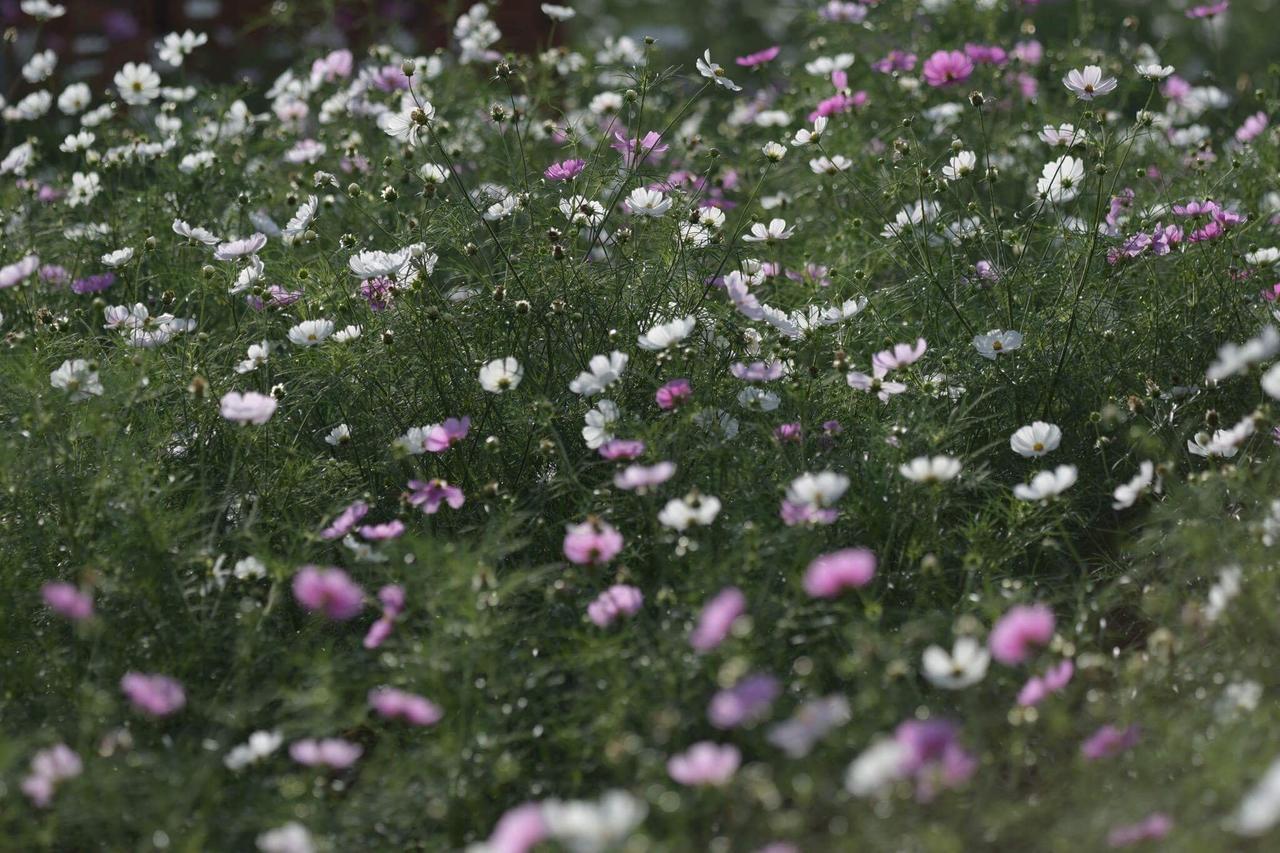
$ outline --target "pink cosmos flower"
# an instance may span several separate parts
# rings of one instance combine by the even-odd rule
[[[121,689],[135,709],[150,716],[158,718],[169,716],[184,707],[186,703],[184,690],[178,681],[165,675],[128,672],[120,682]]]
[[[918,59],[917,54],[898,50],[891,50],[885,57],[872,63],[873,70],[887,74],[898,71],[909,72],[915,69]]]
[[[614,485],[621,490],[644,492],[667,481],[674,475],[676,468],[675,464],[669,461],[664,461],[652,466],[631,465],[616,474],[614,478]]]
[[[974,70],[974,63],[961,51],[940,51],[931,55],[925,62],[923,68],[923,76],[926,83],[935,88],[947,87],[960,84],[968,80]]]
[[[1063,689],[1072,679],[1074,672],[1074,664],[1069,660],[1064,660],[1056,666],[1052,667],[1042,676],[1034,676],[1028,680],[1017,696],[1017,704],[1024,707],[1032,707],[1037,705],[1049,696]]]
[[[1056,625],[1053,611],[1043,604],[1030,605],[1016,605],[1003,615],[993,628],[988,639],[988,645],[993,657],[1004,665],[1015,665],[1023,662],[1031,656],[1034,647],[1046,645],[1052,637]]]
[[[394,629],[394,620],[383,616],[375,621],[370,627],[362,642],[363,647],[370,650],[378,648],[388,639]]]
[[[1031,40],[1016,43],[1012,53],[1014,58],[1026,65],[1037,65],[1043,60],[1043,46],[1036,40]]]
[[[544,172],[544,176],[550,181],[564,181],[573,179],[585,169],[586,161],[574,158],[551,164]]]
[[[363,748],[359,745],[341,738],[316,739],[308,738],[293,742],[289,749],[289,754],[297,763],[312,767],[321,766],[336,769],[345,769],[353,765],[363,753]]]
[[[712,725],[720,729],[730,729],[762,718],[781,691],[780,682],[771,675],[758,674],[745,677],[732,687],[718,692],[714,695],[708,708],[708,718]]]
[[[453,509],[459,509],[465,502],[465,496],[460,488],[449,484],[446,480],[436,478],[429,481],[412,480],[407,484],[410,491],[408,498],[410,504],[421,509],[424,514],[431,515],[436,513],[444,503]]]
[[[1168,814],[1157,812],[1136,823],[1118,826],[1112,829],[1108,835],[1108,846],[1115,848],[1128,846],[1145,841],[1160,840],[1167,836],[1174,826],[1174,821]]]
[[[1268,117],[1265,112],[1259,111],[1249,117],[1235,133],[1235,139],[1242,144],[1248,143],[1261,134],[1268,125]]]
[[[634,168],[642,162],[647,163],[656,163],[668,150],[669,146],[661,142],[661,134],[655,131],[650,131],[640,138],[626,138],[619,132],[615,131],[614,135],[615,141],[611,146],[622,155],[623,163],[626,168]]]
[[[768,63],[778,56],[781,46],[775,45],[760,51],[736,58],[735,62],[738,66],[751,68],[755,68]]]
[[[834,598],[847,589],[864,587],[874,576],[876,568],[876,557],[869,549],[851,548],[822,555],[811,561],[804,577],[803,586],[808,595],[815,598]]]
[[[30,764],[30,774],[22,779],[20,788],[36,808],[46,808],[50,805],[57,785],[64,781],[77,777],[82,773],[83,767],[80,756],[65,744],[59,743],[49,748],[38,751],[34,756]]]
[[[323,569],[313,565],[306,565],[299,570],[293,580],[292,587],[295,598],[302,607],[311,612],[321,612],[329,618],[338,621],[345,621],[355,617],[363,609],[364,590],[352,580],[346,572],[338,568]]]
[[[601,519],[592,516],[582,523],[567,526],[563,544],[564,555],[570,562],[580,565],[603,565],[611,561],[623,548],[623,537],[616,529]]]
[[[730,745],[719,745],[706,740],[695,744],[683,753],[670,757],[667,766],[669,774],[674,781],[687,786],[724,785],[731,779],[741,763],[741,754],[737,747]]]
[[[540,843],[548,838],[550,833],[542,813],[541,804],[534,802],[529,802],[507,810],[498,821],[493,831],[483,846],[485,850],[491,853],[527,853]]]
[[[345,508],[333,522],[321,532],[321,538],[327,541],[340,539],[352,531],[357,523],[369,512],[369,505],[363,501],[356,501]]]
[[[405,523],[397,519],[379,524],[361,526],[357,531],[361,537],[368,541],[384,541],[397,538],[403,534],[406,528]]]
[[[72,584],[61,582],[52,582],[44,584],[41,591],[46,605],[61,616],[72,621],[83,621],[93,616],[93,597],[87,593],[82,592]]]
[[[221,414],[225,419],[245,425],[250,424],[262,425],[269,421],[279,404],[270,396],[251,391],[243,393],[231,391],[222,397],[220,403]]]
[[[999,67],[1005,65],[1008,61],[1008,53],[1002,47],[969,43],[965,43],[964,54],[976,64],[990,64]]]
[[[703,653],[713,650],[726,639],[734,624],[746,611],[746,597],[739,588],[730,586],[722,590],[706,603],[701,612],[696,626],[690,637],[690,643],[696,651]]]
[[[1230,6],[1229,0],[1219,0],[1219,2],[1192,7],[1186,11],[1186,17],[1190,19],[1206,19],[1214,17],[1226,11]]]
[[[655,395],[656,402],[660,409],[668,411],[673,409],[690,399],[693,392],[688,379],[676,379],[667,383],[658,389]]]
[[[812,504],[792,502],[784,499],[781,504],[779,516],[787,526],[805,526],[828,525],[832,524],[838,519],[838,510],[831,508],[823,508]]]
[[[977,760],[959,744],[957,724],[947,720],[932,719],[923,721],[909,720],[902,723],[895,729],[894,738],[902,749],[901,773],[915,778],[917,787],[917,799],[923,803],[931,800],[939,787],[948,788],[956,787],[969,779],[977,769]]]
[[[646,447],[643,441],[620,439],[613,439],[600,446],[598,452],[604,458],[612,461],[623,460],[634,460],[643,454]]]
[[[865,4],[848,0],[828,0],[818,11],[819,18],[834,23],[860,23],[865,20],[868,13],[867,6],[875,4]]]
[[[428,427],[425,442],[425,447],[428,452],[441,453],[450,448],[458,442],[466,438],[470,425],[470,417],[459,418],[447,418],[443,424],[434,424]]]
[[[1113,756],[1130,749],[1137,744],[1141,734],[1139,727],[1132,725],[1122,729],[1108,724],[1101,727],[1081,745],[1081,752],[1086,759],[1092,761]]]
[[[774,438],[781,443],[800,443],[803,439],[803,433],[802,424],[798,422],[780,424],[773,432]]]
[[[368,696],[369,705],[381,716],[390,720],[400,719],[414,726],[430,726],[436,724],[443,716],[443,711],[436,705],[424,697],[389,687],[373,689]]]
[[[917,339],[914,345],[906,343],[895,344],[892,349],[884,350],[876,353],[872,359],[873,367],[881,369],[886,372],[915,363],[922,357],[928,347],[923,337]]]
[[[587,610],[588,616],[595,625],[602,628],[607,627],[620,617],[634,615],[642,606],[644,598],[640,589],[629,585],[618,584],[610,587],[589,604]]]
[[[341,49],[332,52],[326,56],[314,61],[311,68],[311,79],[315,82],[333,82],[340,78],[350,77],[353,67],[353,55],[350,50]]]

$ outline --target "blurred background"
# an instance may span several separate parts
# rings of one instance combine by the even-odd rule
[[[215,49],[200,51],[183,73],[214,79],[270,78],[303,56],[339,46],[359,51],[376,42],[390,43],[402,51],[424,53],[448,45],[452,23],[475,0],[136,0],[63,0],[70,13],[44,26],[40,46],[59,50],[63,80],[88,79],[104,84],[123,62],[154,58],[155,42],[167,32],[189,29],[208,34]],[[558,0],[579,12],[575,20],[555,26],[540,10],[542,0],[496,0],[489,5],[505,37],[498,47],[520,53],[570,41],[582,52],[620,35],[656,38],[666,61],[687,64],[707,46],[718,56],[732,57],[773,44],[822,37],[816,12],[824,0],[700,0],[696,4],[671,0]],[[1229,11],[1209,20],[1190,20],[1185,13],[1194,0],[999,0],[997,4],[1015,25],[1033,26],[1040,39],[1050,48],[1091,33],[1112,31],[1127,18],[1131,39],[1151,42],[1186,78],[1195,80],[1212,67],[1223,89],[1252,85],[1280,61],[1272,24],[1280,10],[1280,0],[1231,0]],[[974,5],[992,6],[989,0],[924,0],[934,12],[917,20],[919,28],[938,30],[938,42],[979,40],[991,35],[973,14]],[[32,20],[21,13],[18,0],[0,0],[0,24],[8,31],[0,74],[0,91],[9,92],[17,70],[34,45]],[[914,0],[875,0],[894,9],[880,13],[906,14],[922,5]]]

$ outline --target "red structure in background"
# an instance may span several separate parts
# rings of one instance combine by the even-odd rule
[[[209,34],[210,43],[192,63],[201,75],[217,78],[250,71],[269,74],[296,60],[300,51],[346,46],[358,51],[400,29],[410,35],[420,52],[447,46],[453,22],[445,18],[446,3],[405,0],[342,0],[332,15],[326,13],[327,4],[313,0],[285,0],[285,14],[275,17],[273,0],[62,0],[69,13],[45,26],[41,44],[58,50],[65,77],[105,82],[124,62],[152,60],[155,42],[170,32],[189,29]],[[546,44],[551,22],[540,10],[541,0],[499,0],[491,5],[492,15],[504,35],[498,49],[529,53]],[[0,0],[0,26],[30,29],[32,21],[20,12],[19,0]],[[6,51],[4,79],[13,80],[12,54]],[[471,5],[465,0],[457,6],[459,14]]]

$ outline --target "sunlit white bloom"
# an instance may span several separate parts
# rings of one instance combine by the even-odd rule
[[[743,235],[742,239],[746,242],[758,242],[771,243],[789,239],[794,234],[794,227],[788,228],[785,220],[780,218],[774,218],[767,224],[757,222],[752,224],[749,234]]]
[[[951,654],[938,645],[929,645],[922,657],[922,671],[926,679],[936,687],[952,690],[964,689],[983,680],[987,673],[991,656],[983,645],[972,637],[962,636],[955,641]]]
[[[191,54],[195,49],[207,43],[209,37],[203,33],[197,34],[189,29],[181,34],[173,32],[166,35],[161,43],[157,45],[158,56],[160,60],[174,67],[179,67],[183,64],[185,57]]]
[[[741,87],[725,76],[725,71],[719,64],[712,61],[710,55],[710,49],[704,51],[704,55],[696,60],[696,68],[702,76],[733,92],[741,91]]]
[[[146,105],[159,96],[161,81],[160,77],[149,64],[128,62],[114,75],[114,82],[122,100],[129,105]]]
[[[134,250],[130,247],[125,247],[105,254],[100,259],[103,264],[109,267],[116,268],[128,263],[134,256]]]
[[[315,853],[315,844],[310,833],[304,825],[296,821],[289,821],[281,826],[261,833],[254,840],[259,853]]]
[[[326,319],[318,319],[305,321],[294,326],[288,331],[288,338],[290,342],[298,346],[312,346],[324,342],[334,331],[334,323]]]
[[[977,167],[977,156],[973,151],[962,151],[951,157],[947,165],[943,167],[942,172],[945,179],[949,181],[956,181],[964,179],[973,173]]]
[[[785,156],[788,150],[785,145],[775,141],[770,141],[763,146],[761,151],[765,158],[772,162],[780,162]]]
[[[72,186],[68,191],[66,199],[68,206],[75,207],[90,203],[99,193],[101,189],[101,182],[99,176],[96,172],[83,173],[78,171],[72,174]]]
[[[607,399],[600,399],[594,408],[588,411],[584,417],[585,425],[582,429],[582,436],[589,449],[597,449],[614,437],[611,427],[620,419],[620,411],[616,403]]]
[[[829,78],[832,72],[848,69],[853,63],[856,56],[852,53],[841,53],[831,57],[820,56],[806,63],[804,67],[808,74],[819,77]]]
[[[817,508],[829,507],[840,499],[850,486],[850,479],[846,476],[830,470],[816,473],[805,473],[793,480],[786,489],[786,500],[793,504]]]
[[[1042,471],[1036,474],[1028,484],[1016,484],[1013,489],[1014,497],[1024,501],[1046,501],[1059,495],[1076,483],[1078,473],[1075,465],[1061,465],[1050,471]]]
[[[192,226],[182,219],[174,219],[172,229],[174,233],[187,239],[207,245],[215,245],[221,242],[220,238],[204,228]]]
[[[846,772],[845,779],[845,788],[851,794],[857,797],[869,797],[882,793],[903,776],[905,763],[907,759],[906,748],[895,739],[884,737],[879,737],[853,761]]]
[[[350,426],[344,423],[338,425],[329,431],[323,440],[331,446],[337,447],[347,444],[351,439],[352,434]]]
[[[547,3],[543,3],[540,8],[542,12],[555,21],[562,22],[569,20],[576,16],[576,11],[569,7]]]
[[[1230,602],[1239,596],[1242,588],[1242,570],[1239,565],[1227,567],[1220,572],[1218,579],[1209,590],[1203,612],[1206,619],[1211,623],[1215,622],[1222,616]]]
[[[540,808],[542,818],[551,837],[573,853],[600,853],[607,850],[618,849],[645,817],[647,806],[645,802],[626,791],[608,791],[597,801],[570,800],[564,801],[553,799],[543,801]]]
[[[1036,184],[1036,193],[1054,203],[1064,203],[1074,200],[1081,191],[1085,175],[1084,160],[1067,155],[1047,164],[1042,169],[1042,173]]]
[[[362,251],[349,259],[348,264],[350,271],[362,279],[396,276],[411,260],[412,253],[408,248],[391,253],[375,250]]]
[[[218,245],[214,252],[215,259],[222,261],[234,260],[245,256],[257,254],[267,244],[267,236],[260,232],[256,232],[250,236],[240,239],[233,239]]]
[[[514,389],[518,387],[523,377],[523,368],[514,357],[509,356],[488,362],[480,371],[479,380],[483,389],[490,393],[501,394]]]
[[[57,102],[59,110],[66,115],[76,115],[88,107],[92,99],[91,91],[88,85],[84,83],[72,83],[65,88],[59,96]]]
[[[519,199],[517,195],[513,194],[508,194],[490,205],[486,208],[483,214],[483,218],[488,221],[499,221],[511,216],[515,212],[519,205]]]
[[[34,52],[21,69],[21,75],[28,82],[33,84],[42,82],[52,76],[58,62],[56,52],[49,50]]]
[[[1250,264],[1256,266],[1265,266],[1275,264],[1280,261],[1280,248],[1274,247],[1268,247],[1246,253],[1244,257],[1245,261]]]
[[[293,216],[288,222],[282,232],[287,237],[295,237],[304,233],[314,219],[318,208],[318,198],[314,195],[309,195],[306,201],[301,204]]]
[[[638,337],[638,343],[641,348],[650,351],[660,351],[677,345],[689,336],[696,324],[696,319],[691,315],[657,325]]]
[[[1117,79],[1112,77],[1103,77],[1103,72],[1101,68],[1092,64],[1081,69],[1072,69],[1063,79],[1064,86],[1081,100],[1090,101],[1096,97],[1110,93],[1117,87]]]
[[[579,195],[574,195],[560,200],[558,208],[562,215],[575,225],[595,227],[603,222],[605,215],[604,205]]]
[[[20,7],[22,12],[34,18],[38,21],[46,21],[62,17],[66,12],[65,5],[52,3],[47,0],[22,0]]]
[[[378,126],[389,136],[401,143],[416,147],[436,114],[434,107],[430,102],[422,101],[415,103],[412,98],[406,98],[400,110],[383,112],[378,118]]]
[[[1136,502],[1138,498],[1149,490],[1159,494],[1162,488],[1162,483],[1154,464],[1150,461],[1145,460],[1140,463],[1140,471],[1126,483],[1120,485],[1114,491],[1113,508],[1118,510],[1130,507]]]
[[[899,466],[899,472],[905,478],[913,482],[922,483],[937,483],[951,481],[959,475],[962,469],[962,463],[956,458],[944,455],[922,456],[914,458],[909,462]]]
[[[246,581],[265,578],[267,573],[265,563],[253,556],[248,556],[237,561],[233,568],[232,575],[238,580]]]
[[[4,111],[4,118],[8,121],[15,121],[19,120],[34,121],[47,114],[53,103],[52,94],[43,89],[28,94],[11,107]]]
[[[893,221],[886,223],[881,232],[881,236],[887,238],[894,238],[902,236],[912,229],[932,223],[941,212],[941,205],[931,199],[906,205],[896,213]]]
[[[361,335],[363,330],[361,325],[355,324],[351,324],[335,332],[332,336],[333,341],[340,344],[346,344],[358,339]]]
[[[72,402],[79,402],[91,396],[101,396],[104,390],[97,372],[89,362],[83,359],[65,360],[60,367],[50,373],[50,383],[53,388],[67,392]]]
[[[659,513],[658,520],[663,526],[678,531],[683,531],[694,525],[703,526],[710,525],[721,511],[721,501],[715,497],[694,493],[685,497],[670,500]]]
[[[425,183],[432,185],[441,185],[446,182],[450,173],[446,168],[438,164],[432,163],[427,163],[419,168],[419,176],[423,179]]]
[[[225,766],[233,771],[237,771],[260,761],[275,752],[283,744],[283,735],[275,731],[257,731],[252,733],[246,743],[238,745],[228,752],[224,759]]]
[[[1229,820],[1228,827],[1237,834],[1251,837],[1263,835],[1280,823],[1280,758],[1276,758],[1270,765],[1261,778],[1247,793]]]
[[[236,372],[242,374],[250,372],[267,363],[270,353],[270,343],[264,339],[262,342],[249,345],[247,353],[247,357],[237,365]]]
[[[792,144],[798,147],[817,143],[820,139],[826,128],[829,120],[826,116],[820,116],[813,121],[813,129],[802,128],[796,132],[792,140]]]
[[[841,155],[830,157],[823,156],[809,160],[810,170],[816,174],[835,175],[848,169],[853,165],[852,161]]]
[[[1211,382],[1217,382],[1245,371],[1252,365],[1275,357],[1280,351],[1280,333],[1275,326],[1267,325],[1258,335],[1241,344],[1230,342],[1223,344],[1219,349],[1215,360],[1206,371],[1206,379]]]
[[[626,201],[627,208],[633,215],[655,218],[660,218],[668,212],[672,205],[672,200],[662,193],[642,187],[636,187],[629,195]]]
[[[1020,332],[1014,331],[993,330],[985,334],[974,336],[973,343],[975,348],[982,357],[995,361],[999,356],[1008,354],[1020,348],[1023,342],[1023,338]]]
[[[1062,436],[1061,429],[1056,425],[1040,421],[1036,421],[1019,429],[1010,438],[1010,448],[1020,455],[1027,458],[1041,457],[1054,450],[1059,446]]]
[[[570,390],[582,396],[591,396],[601,392],[610,386],[620,378],[629,360],[629,355],[614,350],[610,355],[593,355],[588,364],[588,370],[580,373],[569,385]]]
[[[82,131],[72,134],[68,134],[60,145],[59,150],[65,153],[75,153],[86,150],[92,146],[96,138],[94,133],[87,131]]]
[[[1086,137],[1084,130],[1075,128],[1071,123],[1063,123],[1056,127],[1049,125],[1045,125],[1038,137],[1051,146],[1071,148],[1085,143]]]
[[[1148,80],[1154,82],[1168,77],[1173,74],[1175,70],[1173,66],[1156,64],[1140,64],[1135,66],[1135,70],[1139,75]]]

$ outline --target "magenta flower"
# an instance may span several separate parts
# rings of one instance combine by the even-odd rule
[[[614,485],[621,490],[636,491],[642,493],[669,480],[675,473],[676,467],[674,463],[665,461],[652,466],[631,465],[616,474],[614,478]]]
[[[821,555],[811,562],[804,577],[803,585],[808,596],[816,598],[835,598],[847,589],[864,587],[874,576],[876,568],[876,558],[873,552],[858,548],[852,548]]]
[[[640,138],[626,138],[619,132],[615,131],[614,136],[615,142],[610,146],[622,155],[623,163],[626,168],[634,168],[642,163],[656,163],[668,150],[669,146],[661,142],[661,134],[655,131],[650,131]]]
[[[340,568],[323,569],[313,565],[306,565],[301,568],[294,577],[292,585],[294,597],[303,608],[311,612],[321,612],[329,618],[338,621],[346,621],[356,616],[363,607],[364,590]]]
[[[583,171],[586,164],[585,160],[575,158],[562,161],[551,165],[544,172],[544,176],[550,181],[564,181],[573,179]]]
[[[41,591],[43,599],[48,607],[61,616],[72,621],[82,621],[93,616],[93,597],[87,593],[82,592],[72,584],[60,582],[52,582],[44,584]]]
[[[378,619],[371,625],[362,642],[364,648],[371,650],[380,647],[389,637],[394,629],[394,620],[384,616]]]
[[[408,502],[421,510],[425,514],[434,515],[444,503],[453,509],[459,509],[466,501],[461,489],[439,478],[428,481],[412,480],[407,484],[410,491]]]
[[[449,418],[442,424],[435,424],[428,427],[425,442],[426,450],[433,453],[441,453],[450,448],[458,442],[466,438],[470,425],[470,416],[461,418]]]
[[[389,687],[373,689],[368,696],[369,705],[380,715],[386,719],[393,720],[399,719],[416,726],[430,726],[436,724],[443,717],[443,711],[436,705],[424,697]]]
[[[1113,848],[1125,847],[1145,841],[1151,841],[1163,839],[1173,830],[1174,822],[1170,816],[1164,813],[1157,812],[1136,823],[1118,826],[1113,828],[1108,835],[1107,844]]]
[[[324,766],[334,769],[345,769],[353,765],[363,753],[363,748],[359,745],[340,738],[313,739],[309,738],[293,742],[289,749],[290,756],[298,763],[310,767]]]
[[[644,598],[641,590],[634,586],[619,584],[610,587],[589,604],[587,610],[588,616],[593,623],[602,628],[607,627],[620,617],[634,615],[642,606]]]
[[[730,745],[719,745],[706,740],[695,744],[683,753],[671,757],[667,765],[668,773],[674,781],[687,786],[724,785],[731,779],[741,763],[741,754],[737,747]]]
[[[407,526],[399,519],[379,524],[361,526],[357,531],[361,537],[368,541],[384,541],[400,537],[404,532]]]
[[[529,802],[507,810],[499,820],[490,836],[482,847],[491,853],[528,853],[537,845],[549,837],[550,832],[542,813],[541,804],[533,802]]]
[[[781,690],[780,683],[772,675],[757,674],[745,677],[732,687],[718,692],[714,695],[708,708],[708,718],[712,725],[720,729],[730,729],[763,718]]]
[[[690,637],[691,646],[698,652],[707,652],[719,646],[727,637],[734,624],[745,612],[747,603],[745,596],[739,588],[730,586],[722,590],[704,605],[695,628]]]
[[[1008,61],[1008,52],[998,46],[991,46],[971,43],[967,43],[964,48],[964,54],[976,64],[990,64],[999,67],[1005,65]]]
[[[988,638],[988,646],[994,658],[1005,665],[1015,665],[1023,662],[1031,656],[1034,647],[1046,645],[1053,636],[1056,622],[1052,610],[1043,604],[1029,605],[1016,605],[1004,614],[993,628]]]
[[[1081,753],[1088,760],[1092,761],[1113,756],[1130,749],[1137,744],[1141,734],[1139,727],[1132,725],[1122,729],[1107,723],[1081,744]]]
[[[646,447],[643,441],[635,440],[613,439],[600,446],[598,453],[604,458],[611,461],[636,459],[644,453]]]
[[[252,391],[243,393],[231,391],[222,397],[220,403],[221,414],[225,419],[245,425],[250,424],[262,425],[266,423],[274,413],[278,404],[274,398]]]
[[[917,54],[892,49],[885,57],[872,63],[873,70],[887,74],[899,71],[911,72],[916,66],[918,59]]]
[[[902,774],[915,777],[917,788],[917,799],[923,802],[931,800],[939,787],[953,788],[968,780],[977,769],[977,760],[959,744],[957,724],[947,720],[933,719],[929,720],[909,720],[900,724],[895,731],[894,739],[902,749]]]
[[[735,62],[738,66],[752,68],[758,67],[771,61],[778,56],[781,47],[776,45],[765,49],[736,58]]]
[[[1194,19],[1205,19],[1214,17],[1226,11],[1230,6],[1229,0],[1220,0],[1217,2],[1193,7],[1187,10],[1185,14],[1187,18]]]
[[[964,83],[974,72],[974,64],[962,51],[952,51],[937,51],[926,60],[923,67],[924,80],[929,85],[936,88],[947,87]]]
[[[186,703],[185,693],[181,685],[177,680],[161,674],[147,674],[130,671],[124,675],[120,683],[121,689],[136,710],[153,717],[160,718],[168,716],[183,708]]]
[[[342,538],[353,530],[358,522],[369,512],[369,505],[363,501],[356,501],[345,508],[333,522],[321,532],[321,538],[330,541]]]
[[[800,443],[803,438],[803,432],[802,425],[798,422],[780,424],[773,432],[774,438],[781,443]]]
[[[660,409],[667,411],[674,409],[691,398],[693,392],[688,379],[675,379],[660,387],[655,394],[656,402]]]
[[[606,522],[593,516],[581,523],[567,526],[563,546],[564,554],[570,562],[580,565],[602,565],[608,563],[623,549],[623,537],[618,531]]]
[[[1069,660],[1065,660],[1056,666],[1052,667],[1042,676],[1034,676],[1028,680],[1017,696],[1017,704],[1024,707],[1031,707],[1037,705],[1049,696],[1063,689],[1072,679],[1074,672],[1074,664]]]

